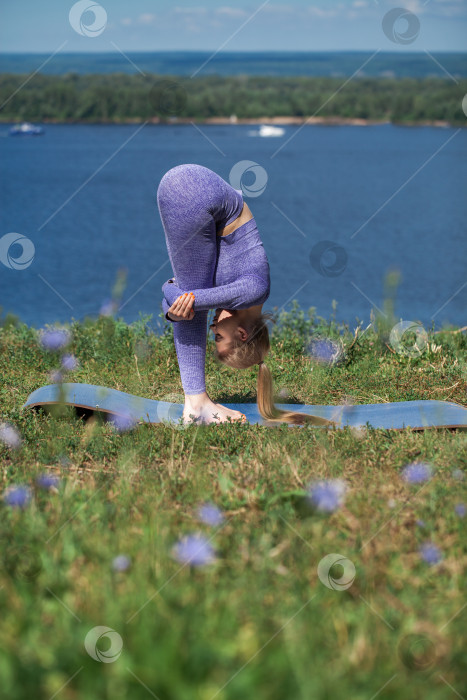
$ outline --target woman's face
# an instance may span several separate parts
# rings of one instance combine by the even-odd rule
[[[217,352],[222,355],[230,350],[233,339],[242,339],[242,331],[245,329],[240,329],[235,314],[235,310],[231,311],[220,308],[216,310],[210,329],[213,331]]]

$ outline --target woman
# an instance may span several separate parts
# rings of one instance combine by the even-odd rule
[[[270,292],[270,274],[268,261],[252,212],[243,201],[242,192],[233,188],[212,170],[196,164],[184,164],[172,168],[163,177],[157,190],[157,203],[165,234],[168,253],[175,277],[163,284],[164,298],[162,304],[167,319],[174,322],[174,340],[185,398],[183,421],[202,419],[205,423],[246,420],[244,414],[227,408],[212,401],[206,392],[205,379],[206,325],[209,308],[216,308],[216,314],[211,325],[216,345],[215,359],[233,368],[245,369],[254,364],[259,364],[257,387],[258,408],[262,417],[270,421],[324,425],[335,425],[331,421],[306,414],[279,410],[274,406],[272,376],[263,360],[270,348],[267,320],[273,320],[272,314],[262,312],[262,307]]]

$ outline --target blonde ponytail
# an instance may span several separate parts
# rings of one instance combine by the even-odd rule
[[[259,365],[257,384],[257,401],[259,413],[265,420],[272,421],[277,421],[298,424],[304,424],[309,423],[313,425],[331,427],[337,423],[321,417],[303,413],[283,410],[276,407],[274,403],[273,385],[272,374],[263,360]]]

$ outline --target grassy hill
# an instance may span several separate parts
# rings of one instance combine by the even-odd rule
[[[0,442],[1,485],[0,506],[0,683],[4,700],[42,699],[221,700],[252,698],[259,700],[350,698],[357,700],[384,698],[439,700],[465,694],[465,565],[467,558],[465,503],[466,435],[461,431],[327,430],[308,426],[298,429],[228,424],[205,426],[143,425],[121,432],[99,418],[83,419],[64,406],[50,413],[20,410],[30,391],[50,382],[49,373],[59,367],[60,355],[41,348],[36,330],[6,317],[0,329],[0,420],[11,426]],[[429,342],[422,355],[414,358],[394,351],[387,342],[387,328],[378,320],[356,340],[350,329],[294,307],[290,313],[281,313],[271,335],[272,348],[267,362],[273,373],[279,403],[368,403],[422,399],[446,399],[465,404],[467,381],[467,340],[463,332],[428,333]],[[153,398],[183,401],[171,324],[161,336],[153,335],[150,316],[129,326],[119,319],[105,317],[72,323],[70,351],[80,363],[66,381],[95,383]],[[240,372],[215,364],[209,339],[206,369],[208,395],[220,402],[255,401],[256,368]],[[346,360],[331,367],[310,361],[305,344],[312,333],[343,340]],[[345,499],[329,510],[309,505],[308,487],[319,480],[345,482]],[[411,483],[403,479],[404,468],[414,462],[425,465],[429,479]],[[210,501],[221,511],[206,524],[197,508]],[[323,559],[334,552],[342,558],[323,574]],[[199,560],[186,563],[189,546]],[[183,541],[198,532],[205,538]]]

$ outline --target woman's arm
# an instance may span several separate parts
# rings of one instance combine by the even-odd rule
[[[167,318],[167,311],[177,298],[186,291],[193,291],[195,298],[194,311],[205,311],[212,308],[221,307],[232,309],[248,308],[253,305],[261,302],[261,300],[268,291],[269,286],[267,281],[254,274],[248,274],[229,284],[205,289],[182,290],[173,282],[169,280],[161,287],[164,293],[163,308]]]
[[[230,309],[247,308],[266,299],[269,293],[269,285],[261,278],[253,274],[244,276],[231,284],[211,288],[192,290],[195,296],[195,302],[191,308],[195,313],[193,318],[176,322],[173,328],[174,340],[184,394],[201,394],[206,392],[205,377],[205,360],[207,340],[207,325],[208,309],[220,306],[224,306]],[[166,295],[163,299],[162,306],[168,320],[173,321],[167,316],[168,310],[183,292],[175,283],[168,281],[162,286]]]

